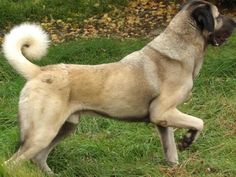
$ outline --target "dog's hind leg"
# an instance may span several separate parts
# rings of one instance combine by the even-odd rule
[[[50,126],[46,126],[45,129],[41,129],[40,131],[34,130],[31,131],[32,135],[29,135],[24,141],[21,145],[17,152],[8,160],[4,163],[7,164],[14,165],[19,163],[24,160],[28,160],[35,156],[38,153],[49,145],[49,144],[53,139],[56,136],[57,132],[55,131],[48,132],[47,130],[51,128]],[[38,134],[35,136],[33,135]]]
[[[41,151],[34,157],[32,158],[33,162],[37,164],[39,168],[48,174],[52,174],[53,173],[49,166],[48,168],[47,161],[46,163],[49,154],[56,145],[62,140],[68,136],[75,131],[79,122],[79,114],[72,114],[63,125],[60,129],[57,135],[56,136],[48,146]]]
[[[169,127],[156,126],[158,130],[160,137],[161,142],[162,144],[165,157],[166,161],[171,165],[175,165],[178,164],[178,157],[177,150],[174,137],[174,132],[173,128]]]
[[[35,97],[32,100],[30,96],[25,100],[21,100],[19,110],[19,115],[21,135],[21,139],[22,143],[17,153],[10,158],[5,164],[16,164],[24,160],[28,160],[34,157],[41,151],[44,149],[51,143],[58,133],[60,129],[65,122],[67,117],[68,117],[67,108],[63,101],[54,97],[47,99],[42,98],[42,94],[40,99],[36,96],[32,94]]]

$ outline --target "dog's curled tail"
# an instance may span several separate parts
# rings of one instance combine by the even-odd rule
[[[3,52],[8,61],[12,67],[24,77],[28,80],[29,80],[36,76],[40,71],[40,67],[30,62],[29,60],[38,60],[45,55],[46,55],[48,46],[49,46],[49,41],[48,36],[39,25],[27,23],[25,23],[15,27],[6,35],[2,46],[3,48]]]

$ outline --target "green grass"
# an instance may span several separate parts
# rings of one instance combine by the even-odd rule
[[[232,177],[236,176],[236,103],[236,74],[235,70],[236,66],[236,34],[228,43],[221,47],[216,48],[211,47],[208,51],[203,68],[200,75],[195,82],[192,97],[184,104],[179,108],[185,112],[197,116],[203,119],[205,123],[205,127],[203,132],[197,142],[190,147],[186,152],[179,153],[180,161],[180,165],[174,168],[170,168],[165,164],[159,139],[155,129],[151,124],[139,123],[127,123],[91,116],[83,117],[81,122],[75,134],[58,145],[50,155],[48,161],[51,168],[61,177],[93,177],[91,176],[102,177],[110,176],[117,177],[132,177],[141,176],[145,177],[180,176],[186,177],[193,176],[197,177],[201,176],[218,177]],[[62,63],[97,64],[117,61],[131,52],[141,48],[149,41],[145,39],[129,40],[107,39],[99,38],[97,39],[81,40],[62,44],[51,47],[48,56],[38,63],[42,65],[56,63]],[[19,93],[25,82],[9,65],[1,55],[0,61],[0,164],[15,152],[18,146],[17,109],[18,99]],[[33,164],[27,163],[20,167],[12,170],[0,167],[0,176],[34,177],[43,176]],[[180,138],[184,130],[177,130],[176,139]]]
[[[128,4],[128,0],[66,0],[68,1],[62,0],[21,0],[0,0],[0,28],[5,28],[7,25],[21,23],[27,21],[40,21],[46,17],[56,19],[60,19],[66,20],[71,17],[75,22],[80,22],[82,23],[84,19],[88,18],[97,14],[105,13],[115,8],[121,8]]]

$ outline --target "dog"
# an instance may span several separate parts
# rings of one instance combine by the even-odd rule
[[[27,23],[16,26],[5,37],[3,45],[3,51],[6,58],[12,67],[28,81],[22,90],[20,95],[18,116],[19,120],[21,145],[18,151],[5,163],[15,164],[29,159],[36,163],[41,169],[49,174],[53,173],[46,163],[47,158],[50,152],[61,139],[74,132],[81,116],[85,114],[94,114],[125,121],[132,121],[149,122],[155,125],[158,129],[166,161],[171,164],[178,164],[177,146],[175,142],[173,128],[187,128],[187,132],[180,141],[178,147],[183,150],[190,146],[197,138],[204,126],[203,121],[196,117],[180,112],[176,107],[182,103],[188,96],[193,86],[193,81],[198,74],[202,66],[205,52],[208,44],[217,46],[222,44],[232,33],[236,25],[235,21],[220,14],[216,6],[203,0],[197,0],[188,2],[173,19],[163,32],[140,50],[130,54],[118,62],[108,64],[92,65],[61,64],[44,66],[38,66],[32,63],[29,59],[39,59],[46,54],[49,42],[48,36],[38,25]]]

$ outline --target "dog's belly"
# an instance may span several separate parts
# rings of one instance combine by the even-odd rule
[[[93,96],[92,98],[88,96],[84,99],[79,99],[79,105],[83,105],[82,106],[83,111],[92,111],[98,114],[108,117],[116,118],[121,120],[138,121],[142,121],[142,119],[146,119],[148,117],[149,111],[149,106],[151,102],[151,97],[148,95],[144,94],[145,92],[141,93],[143,91],[139,89],[137,90],[132,92],[125,90],[116,90],[116,89],[112,91],[114,92],[106,92],[102,93],[102,97],[101,95]],[[139,93],[135,93],[135,92],[139,92]]]
[[[149,106],[140,104],[141,105],[137,106],[133,104],[128,104],[124,102],[125,103],[120,103],[123,105],[113,104],[115,103],[108,105],[101,105],[93,107],[89,106],[90,105],[86,106],[85,107],[81,113],[90,114],[96,114],[101,115],[105,117],[121,120],[125,121],[136,122],[141,122],[145,121],[145,122],[149,121]]]
[[[125,102],[119,101],[121,102],[114,102],[110,104],[104,104],[92,109],[99,113],[103,115],[107,115],[109,117],[117,118],[123,120],[139,120],[143,119],[147,117],[149,113],[149,105],[142,102],[131,102],[123,101]]]
[[[119,121],[134,122],[150,122],[149,114],[148,112],[144,115],[137,115],[137,111],[136,113],[132,115],[130,114],[129,116],[125,115],[122,118],[121,115],[117,114],[112,115],[112,113],[108,114],[110,113],[94,110],[86,110],[88,111],[84,111],[80,112],[80,115],[98,115],[109,118],[114,119],[121,120]]]

